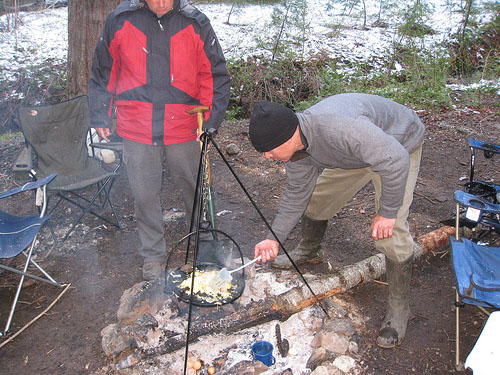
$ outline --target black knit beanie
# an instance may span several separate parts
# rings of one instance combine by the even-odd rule
[[[253,145],[258,152],[267,152],[281,145],[290,139],[296,130],[299,122],[297,117],[291,109],[287,108],[280,104],[266,101],[259,101],[254,104],[253,114],[250,121],[249,130],[250,139]]]

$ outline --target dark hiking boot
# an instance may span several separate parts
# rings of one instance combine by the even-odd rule
[[[389,290],[389,296],[386,316],[383,322],[376,342],[379,347],[386,348],[393,348],[400,344],[404,338],[406,333],[407,325],[410,313],[409,300],[413,261],[413,254],[409,259],[401,263],[397,263],[392,261],[386,257],[386,274]]]
[[[315,220],[311,219],[306,216],[302,216],[301,233],[302,237],[297,247],[288,253],[296,265],[310,262],[320,258],[321,243],[329,220]],[[283,254],[276,257],[272,263],[272,267],[284,269],[293,268],[292,264],[286,254]]]

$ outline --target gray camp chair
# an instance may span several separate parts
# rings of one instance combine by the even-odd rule
[[[19,108],[19,119],[22,130],[27,141],[31,146],[37,158],[37,165],[34,169],[36,178],[42,178],[52,173],[57,173],[57,177],[48,186],[49,192],[53,191],[59,198],[55,205],[51,206],[49,212],[53,212],[63,200],[79,208],[81,212],[64,236],[64,242],[87,213],[94,215],[105,221],[118,227],[122,228],[114,207],[110,198],[110,189],[115,178],[119,175],[117,171],[104,168],[100,160],[89,156],[86,139],[90,124],[89,119],[88,97],[84,95],[52,105],[45,105]],[[101,211],[106,205],[110,207],[112,219],[104,216],[95,210]]]

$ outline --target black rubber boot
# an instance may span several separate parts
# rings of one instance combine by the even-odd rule
[[[409,300],[413,261],[413,254],[409,259],[401,263],[397,263],[392,261],[386,257],[386,276],[389,287],[389,294],[387,312],[383,322],[376,342],[379,347],[386,348],[393,348],[400,344],[404,338],[406,333],[407,325],[410,313]]]
[[[296,248],[289,252],[288,253],[295,263],[297,265],[309,262],[310,261],[319,257],[319,253],[321,249],[321,243],[329,220],[315,220],[311,219],[306,216],[302,216],[301,233],[302,237]],[[276,257],[272,263],[273,267],[284,269],[293,268],[292,264],[286,254],[283,254]]]

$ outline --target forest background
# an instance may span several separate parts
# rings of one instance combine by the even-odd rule
[[[416,0],[405,2],[389,0],[238,0],[220,1],[192,1],[196,6],[219,5],[224,12],[225,24],[237,26],[238,14],[250,6],[260,6],[271,12],[271,16],[262,29],[252,30],[252,43],[244,42],[237,53],[226,53],[232,84],[228,120],[248,118],[251,103],[261,99],[280,102],[296,110],[304,109],[327,96],[343,92],[363,92],[382,95],[417,109],[439,111],[451,108],[458,101],[475,106],[497,101],[500,83],[500,2],[473,0]],[[107,15],[118,4],[120,0],[44,0],[2,0],[0,4],[0,35],[15,32],[22,24],[23,11],[68,5],[68,34],[67,61],[50,63],[20,65],[14,70],[2,67],[0,86],[2,98],[0,106],[0,124],[5,130],[16,129],[16,114],[18,106],[56,102],[86,92],[89,73],[95,42]],[[333,40],[341,37],[346,29],[354,29],[364,33],[379,29],[391,29],[392,41],[373,56],[363,59],[353,59],[311,46],[313,11],[341,15],[323,26],[322,38]],[[443,38],[431,39],[438,31],[430,25],[430,20],[438,5],[458,20],[456,27]],[[16,60],[36,51],[25,51],[16,38]],[[467,89],[458,91],[453,84],[467,84]]]

